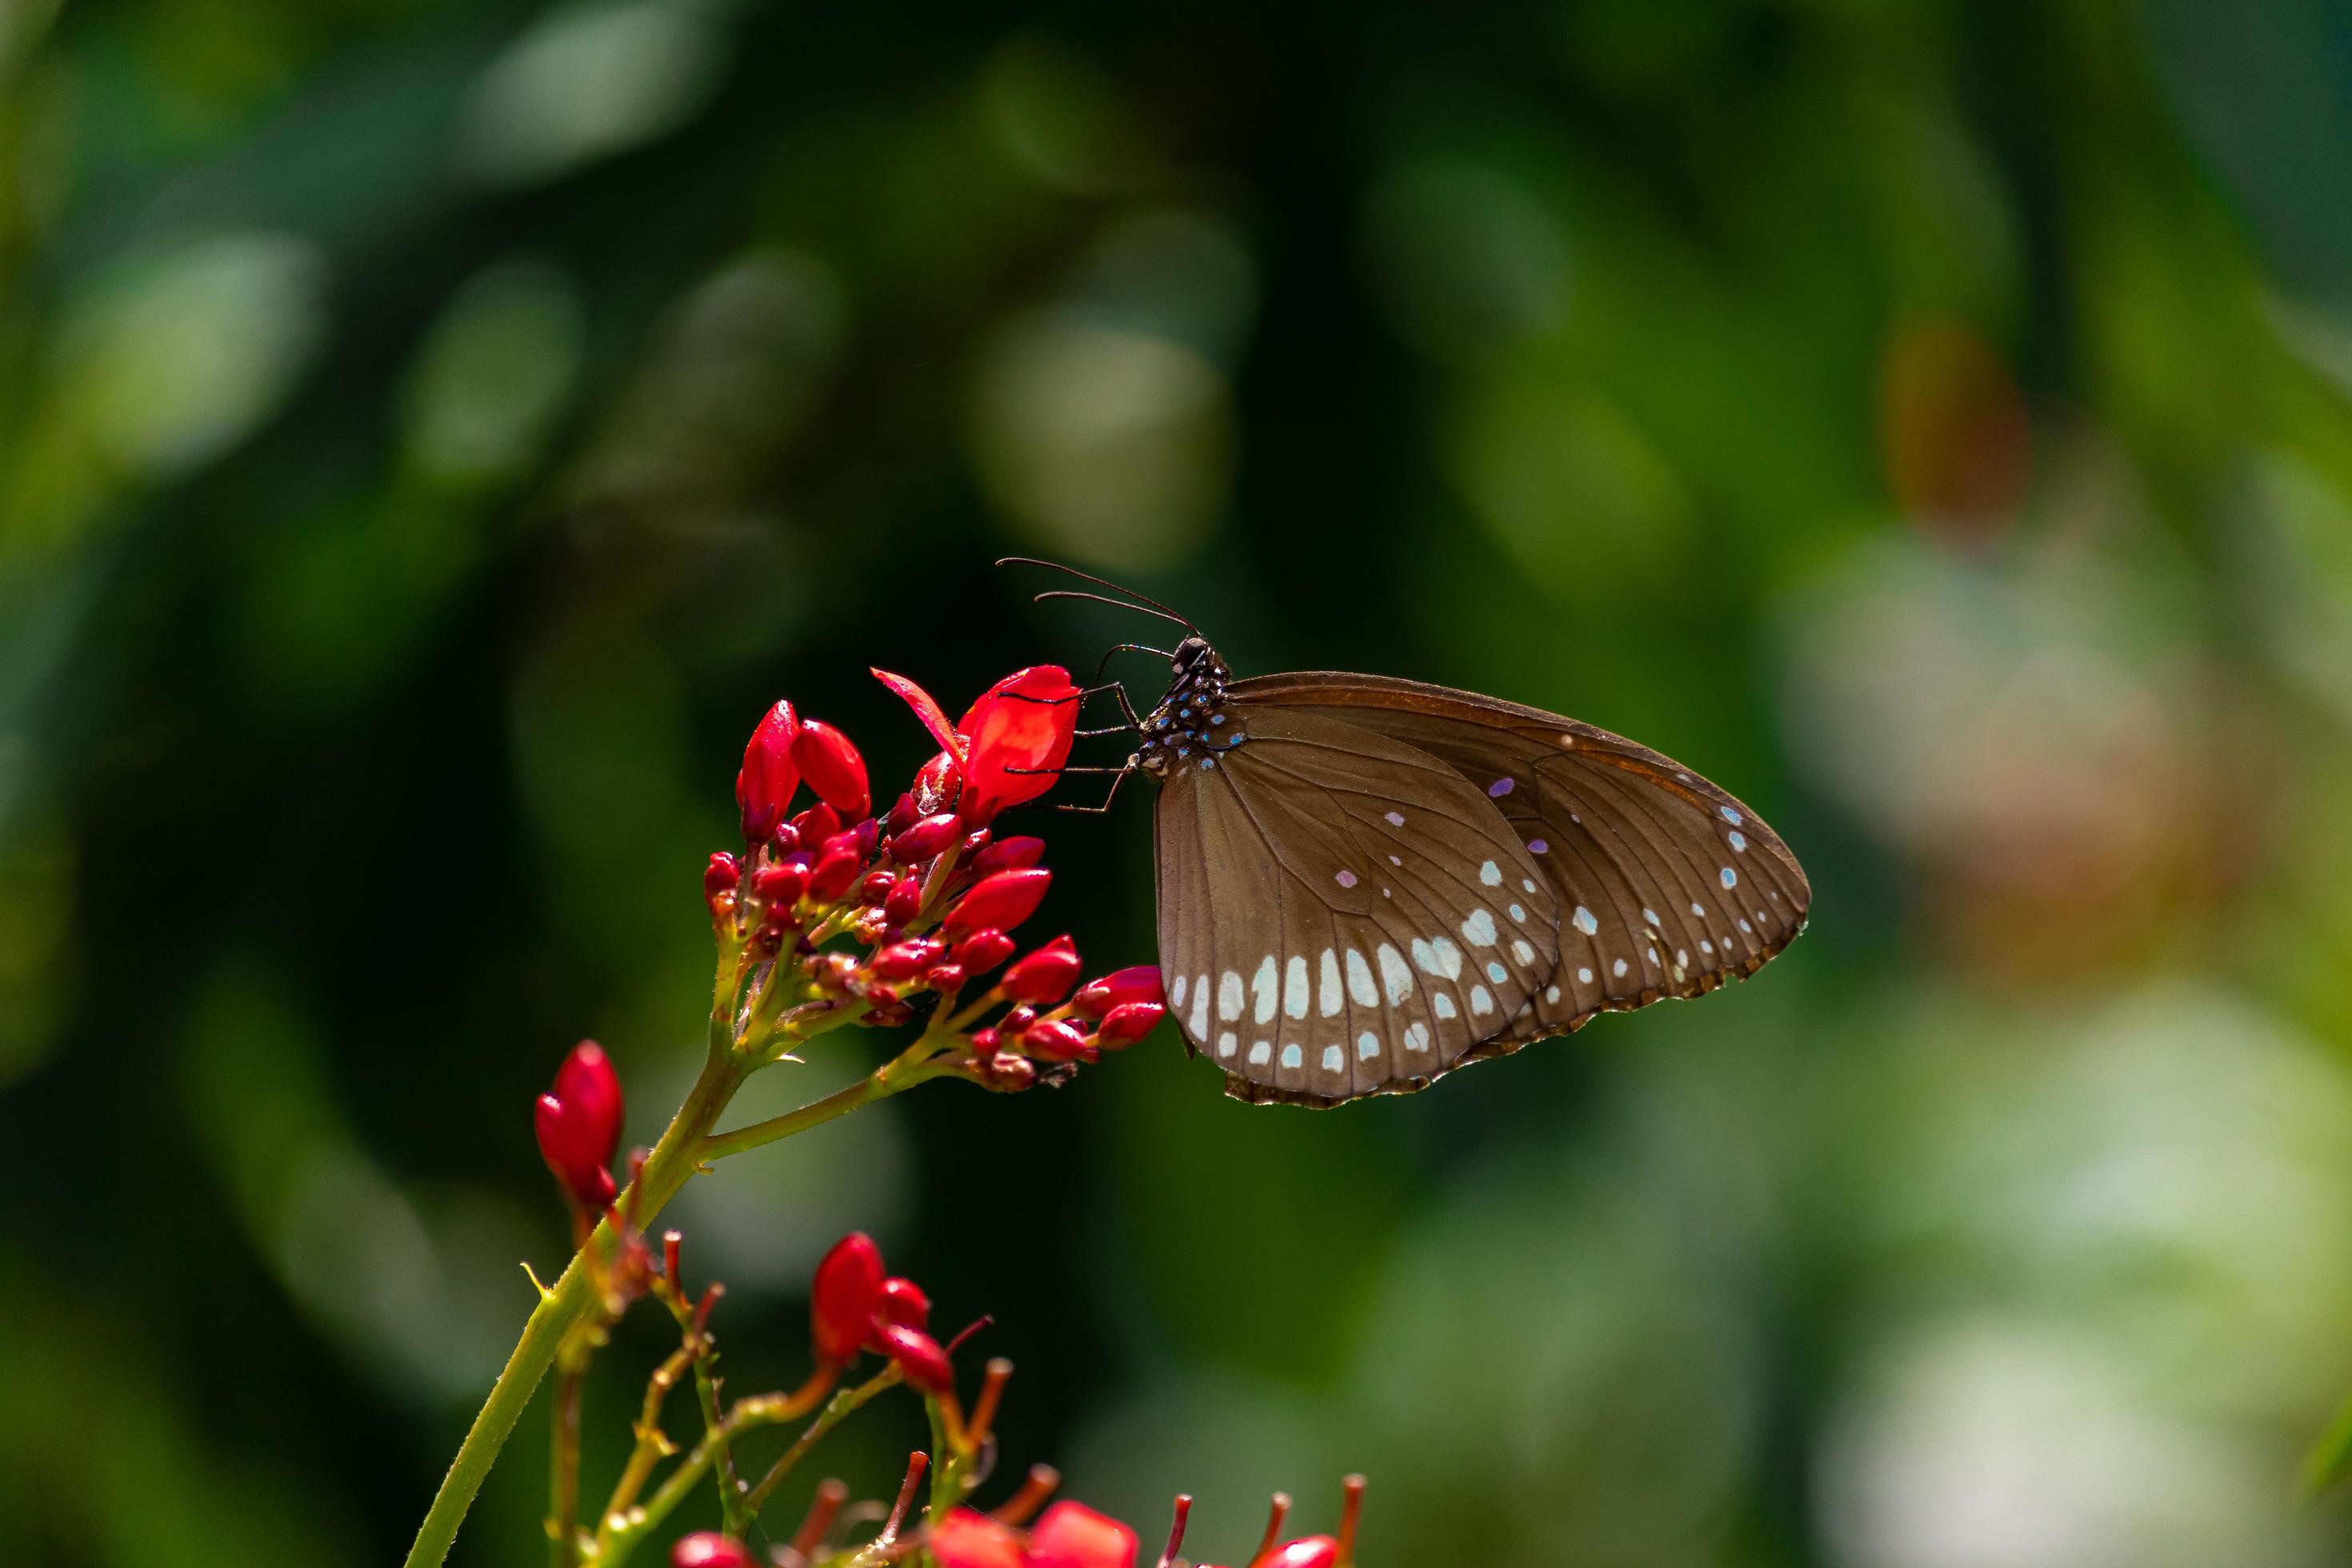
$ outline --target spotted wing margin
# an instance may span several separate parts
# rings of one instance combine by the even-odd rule
[[[1190,1045],[1227,1072],[1227,1092],[1244,1100],[1327,1106],[1374,1094],[1412,1092],[1454,1067],[1538,995],[1557,963],[1559,908],[1518,836],[1489,800],[1447,764],[1409,745],[1337,720],[1228,702],[1224,732],[1239,741],[1203,767],[1199,753],[1179,761],[1164,782],[1155,812],[1161,966],[1171,1013]]]
[[[1535,1039],[1574,1030],[1599,1012],[1634,1009],[1666,997],[1693,997],[1754,973],[1803,930],[1810,906],[1810,881],[1782,840],[1738,799],[1667,756],[1616,734],[1561,715],[1469,692],[1395,679],[1334,672],[1305,672],[1246,679],[1229,689],[1232,699],[1346,721],[1402,741],[1444,761],[1495,801],[1529,847],[1563,912],[1557,998],[1547,990],[1476,1052],[1504,1054]]]

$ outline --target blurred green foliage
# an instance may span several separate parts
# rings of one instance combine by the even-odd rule
[[[2333,1562],[2348,1545],[2342,1504],[2294,1505],[2293,1469],[2352,1370],[2352,6],[2159,0],[1570,0],[1535,5],[801,6],[739,0],[0,0],[0,1558],[28,1564],[380,1563],[403,1548],[447,1458],[562,1238],[526,1107],[573,1037],[607,1043],[649,1140],[692,1071],[705,975],[698,864],[728,835],[735,749],[778,694],[848,728],[889,778],[929,748],[864,667],[903,668],[953,702],[1016,663],[1091,658],[1136,627],[984,564],[1015,546],[1118,574],[1189,608],[1241,670],[1358,667],[1478,687],[1637,734],[1756,801],[1805,856],[1820,893],[1812,934],[1752,985],[1596,1027],[1402,1100],[1319,1115],[1235,1106],[1165,1037],[1057,1093],[990,1101],[947,1085],[733,1164],[679,1205],[694,1268],[720,1275],[735,1388],[797,1382],[806,1265],[854,1225],[1017,1362],[1005,1450],[1153,1529],[1181,1486],[1211,1557],[1244,1551],[1273,1486],[1328,1512],[1343,1468],[1370,1470],[1369,1563],[2042,1568]],[[1148,805],[1048,823],[1061,879],[1045,917],[1103,964],[1150,954]],[[544,1458],[526,1439],[492,1479],[457,1560],[530,1561]],[[637,1326],[590,1394],[591,1477],[611,1472],[656,1329]],[[869,1492],[919,1434],[878,1420],[833,1456]],[[858,1070],[841,1043],[757,1090],[791,1103]]]

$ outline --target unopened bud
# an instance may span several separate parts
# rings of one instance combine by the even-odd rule
[[[922,883],[919,878],[900,878],[890,889],[883,903],[884,912],[892,925],[902,926],[914,920],[920,911],[923,900]]]
[[[1083,968],[1082,961],[1070,937],[1065,934],[1011,964],[999,982],[1007,997],[1040,1005],[1051,1005],[1065,997]]]
[[[1053,874],[1041,867],[998,871],[982,879],[958,900],[944,922],[950,932],[959,935],[981,930],[1008,931],[1028,919],[1041,903]]]
[[[930,938],[917,938],[901,942],[877,952],[866,965],[869,973],[883,979],[896,982],[912,977],[935,962],[944,950],[944,944]]]
[[[996,967],[1013,952],[1016,944],[1000,931],[983,930],[975,932],[958,942],[954,950],[955,960],[970,973],[982,973]]]
[[[1049,1061],[1077,1061],[1093,1059],[1097,1052],[1076,1027],[1066,1020],[1054,1020],[1034,1025],[1022,1033],[1021,1045],[1026,1054]]]
[[[946,1352],[935,1339],[921,1331],[890,1323],[879,1330],[878,1347],[897,1364],[908,1384],[934,1396],[952,1392],[954,1369]]]
[[[1034,867],[1043,859],[1046,846],[1042,838],[1027,836],[1014,836],[998,839],[978,850],[971,864],[982,874]]]
[[[772,907],[788,908],[796,902],[808,885],[809,874],[807,866],[795,860],[762,867],[753,877],[753,890],[760,899]]]
[[[754,1568],[759,1561],[743,1542],[716,1531],[698,1531],[682,1538],[671,1549],[672,1568]]]
[[[746,845],[755,848],[772,836],[801,779],[801,771],[793,755],[799,727],[789,701],[779,701],[763,716],[749,739],[736,785],[740,824]]]
[[[1102,1018],[1119,1006],[1135,1002],[1165,1003],[1160,973],[1154,966],[1138,964],[1097,978],[1081,988],[1072,1001],[1074,1010],[1090,1018]]]
[[[1105,1049],[1119,1048],[1141,1039],[1159,1025],[1165,1014],[1164,1005],[1154,1002],[1131,1002],[1116,1007],[1103,1018],[1097,1030],[1097,1042]]]
[[[831,805],[822,802],[793,817],[790,824],[794,829],[801,847],[818,846],[841,830],[841,817]]]
[[[822,1258],[814,1272],[811,1298],[812,1333],[817,1360],[828,1365],[840,1366],[853,1360],[869,1334],[871,1323],[880,1302],[885,1272],[879,1247],[866,1233],[853,1232],[840,1239]]]
[[[853,743],[841,731],[819,720],[803,720],[792,744],[792,754],[806,782],[825,804],[851,821],[866,816],[869,808],[870,799],[866,765]]]
[[[931,1305],[927,1293],[912,1279],[903,1277],[890,1277],[883,1282],[877,1311],[881,1319],[890,1323],[919,1331],[927,1329]]]
[[[1253,1568],[1334,1568],[1339,1562],[1339,1546],[1334,1537],[1317,1535],[1295,1540],[1280,1544],[1255,1560]]]
[[[830,902],[839,898],[857,878],[863,862],[853,847],[845,845],[836,849],[828,849],[817,862],[809,878],[808,889],[811,896],[820,901]]]
[[[912,823],[895,836],[890,846],[893,858],[906,865],[916,865],[929,860],[956,837],[957,821],[952,814],[939,814]]]
[[[961,990],[966,982],[966,973],[961,966],[949,963],[937,964],[928,971],[925,977],[928,984],[936,991],[944,994],[950,994]]]

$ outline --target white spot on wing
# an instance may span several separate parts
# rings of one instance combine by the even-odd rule
[[[1475,910],[1462,923],[1460,929],[1465,939],[1473,946],[1491,946],[1496,941],[1497,931],[1494,919],[1490,912],[1483,909]]]
[[[1590,910],[1580,905],[1575,909],[1572,920],[1574,926],[1588,936],[1596,934],[1598,927],[1596,919]]]
[[[1338,1014],[1341,1007],[1339,972],[1335,950],[1328,947],[1321,953],[1319,970],[1320,974],[1318,1010],[1320,1016],[1328,1017]]]
[[[1511,945],[1511,950],[1516,960],[1522,964],[1531,963],[1535,956],[1535,951],[1531,945],[1523,940],[1515,940]]]
[[[1358,1055],[1366,1060],[1380,1055],[1381,1047],[1378,1036],[1374,1032],[1367,1031],[1360,1035],[1357,1042]]]
[[[1271,1042],[1265,1040],[1258,1040],[1252,1045],[1248,1058],[1251,1064],[1260,1066],[1265,1065],[1271,1060],[1272,1048]]]
[[[1185,1003],[1189,987],[1189,977],[1180,974],[1175,978],[1171,991],[1172,1003],[1178,1009],[1181,1009]]]
[[[1588,967],[1580,967],[1577,976],[1579,983],[1588,984],[1591,984],[1594,978],[1593,972]]]
[[[1252,983],[1255,1002],[1254,1021],[1262,1026],[1271,1021],[1276,1010],[1278,1000],[1278,973],[1275,956],[1270,953],[1264,956]]]
[[[1475,985],[1470,993],[1470,1003],[1474,1014],[1484,1015],[1494,1010],[1493,997],[1484,985]]]
[[[1732,807],[1727,805],[1718,808],[1719,814],[1725,821],[1736,827],[1743,825],[1744,819],[1739,812]]]
[[[1189,1020],[1190,1031],[1194,1039],[1204,1039],[1208,1037],[1211,998],[1209,979],[1206,974],[1197,976],[1192,992],[1192,1006]]]
[[[1452,997],[1444,992],[1433,993],[1432,1000],[1433,1011],[1438,1018],[1450,1020],[1457,1016],[1457,1011]]]
[[[1499,886],[1502,880],[1502,876],[1499,868],[1496,862],[1490,859],[1483,863],[1480,868],[1480,879],[1483,884],[1490,887]]]
[[[1310,1001],[1307,961],[1302,954],[1291,954],[1287,961],[1284,991],[1284,1012],[1292,1019],[1303,1019],[1307,1015]]]
[[[1401,955],[1392,945],[1383,942],[1376,952],[1386,1001],[1392,1006],[1399,1003],[1413,989],[1411,971]]]
[[[1237,971],[1228,969],[1222,973],[1219,984],[1218,1001],[1218,1016],[1224,1021],[1233,1021],[1239,1018],[1244,1005],[1244,993],[1243,978]]]
[[[1296,1068],[1301,1066],[1303,1059],[1302,1048],[1297,1045],[1293,1043],[1284,1045],[1281,1052],[1280,1064],[1285,1068]]]
[[[1345,955],[1349,997],[1360,1006],[1371,1006],[1377,1005],[1381,998],[1370,965],[1360,952],[1351,948]]]
[[[1727,866],[1720,870],[1720,881],[1725,889],[1729,889],[1737,885],[1738,878],[1736,871]]]
[[[1323,1069],[1331,1072],[1339,1072],[1344,1068],[1344,1053],[1340,1046],[1334,1044],[1325,1047],[1321,1059]]]
[[[1614,976],[1622,978],[1627,973],[1627,964],[1625,960],[1621,958],[1614,961],[1612,964],[1612,972]]]
[[[1401,813],[1391,810],[1384,814],[1385,819],[1391,825],[1397,826],[1402,826],[1405,819]]]
[[[1408,1050],[1418,1052],[1425,1051],[1428,1047],[1430,1035],[1426,1025],[1416,1022],[1405,1030],[1403,1039]]]
[[[1747,840],[1744,835],[1736,830],[1727,833],[1727,840],[1735,852],[1744,852],[1747,847]]]
[[[1217,1041],[1217,1053],[1221,1058],[1229,1058],[1234,1056],[1237,1047],[1237,1037],[1233,1031],[1224,1031],[1220,1033]]]
[[[1496,963],[1490,963],[1486,967],[1486,973],[1489,979],[1499,984],[1507,982],[1508,973],[1503,964]]]

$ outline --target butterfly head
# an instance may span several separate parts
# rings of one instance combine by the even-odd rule
[[[1184,637],[1171,655],[1171,681],[1167,692],[1142,723],[1142,743],[1132,760],[1137,766],[1160,778],[1185,767],[1214,768],[1216,756],[1243,739],[1224,713],[1226,688],[1231,679],[1231,669],[1205,640],[1196,635]]]

